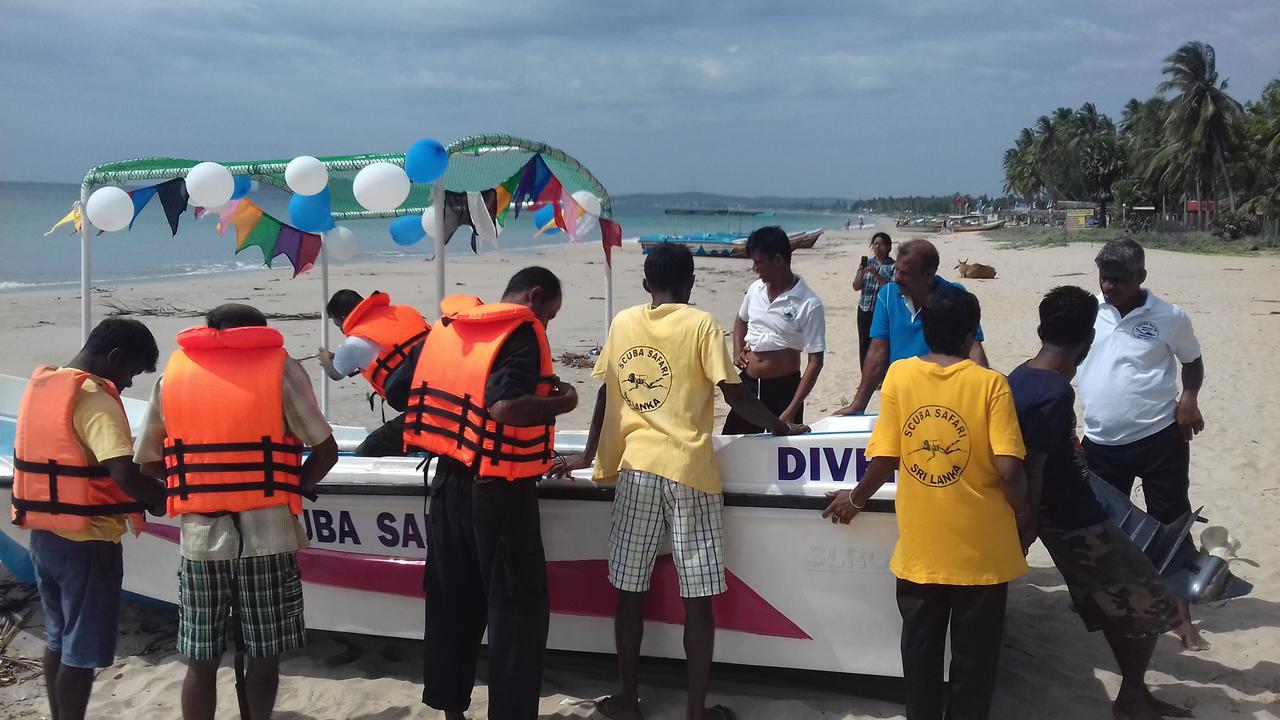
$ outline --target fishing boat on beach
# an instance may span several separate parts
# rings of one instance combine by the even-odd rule
[[[954,216],[949,219],[949,228],[951,232],[973,232],[994,230],[1002,227],[1006,224],[1006,220],[988,220],[986,216],[978,215],[966,215],[964,216]]]
[[[695,257],[724,257],[743,258],[747,257],[746,248],[747,235],[736,233],[692,233],[681,235],[648,235],[639,237],[639,243],[644,254],[648,254],[657,245],[665,242],[686,245]],[[807,231],[789,234],[792,250],[813,248],[825,229]]]

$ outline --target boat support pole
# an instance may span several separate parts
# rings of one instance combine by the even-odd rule
[[[92,326],[91,245],[91,231],[86,209],[89,192],[88,186],[82,184],[80,201],[81,219],[80,241],[81,265],[80,287],[81,293],[81,318],[82,344],[87,341]]]
[[[319,254],[321,273],[321,290],[322,296],[320,306],[320,327],[321,346],[327,349],[329,344],[330,323],[327,307],[329,296],[329,268],[326,249],[323,242]],[[328,420],[330,412],[330,380],[323,366],[321,366],[320,404],[323,414]]]
[[[435,243],[435,295],[436,307],[435,318],[442,314],[441,307],[446,291],[445,267],[447,238],[443,237],[444,219],[444,200],[445,192],[443,176],[433,186],[431,211],[435,216],[435,225],[438,237],[433,238]]]
[[[613,276],[611,263],[607,257],[605,266],[606,284],[606,313],[604,326],[604,330],[601,337],[606,339],[610,328],[613,315],[614,294],[613,287]],[[599,343],[599,347],[603,348],[603,340]]]

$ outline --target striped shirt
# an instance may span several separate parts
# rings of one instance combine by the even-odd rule
[[[305,529],[286,504],[237,513],[240,527],[239,532],[231,516],[213,517],[192,513],[182,515],[180,551],[183,557],[193,561],[229,560],[238,557],[256,557],[296,551],[308,545]],[[282,396],[282,409],[287,430],[309,448],[318,445],[332,436],[332,429],[318,406],[309,376],[297,360],[287,359],[284,364]],[[153,386],[150,405],[135,446],[134,461],[140,464],[162,461],[165,430],[161,389],[162,377]]]
[[[882,264],[874,258],[869,258],[866,265],[862,270],[864,285],[860,292],[859,309],[865,312],[870,312],[874,310],[878,291],[882,284],[891,281],[893,277],[894,260],[891,258]]]

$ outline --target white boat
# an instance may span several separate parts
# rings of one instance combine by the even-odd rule
[[[863,454],[874,418],[862,416],[821,420],[810,435],[781,438],[769,436],[717,437],[715,443],[724,485],[728,592],[715,600],[718,629],[715,658],[718,662],[900,677],[899,617],[894,598],[894,580],[887,567],[897,537],[893,483],[885,485],[850,526],[834,526],[820,517],[827,491],[849,487],[866,464]],[[303,518],[312,546],[299,554],[305,589],[306,622],[309,628],[405,638],[422,638],[427,495],[418,458],[357,458],[345,454],[319,487],[320,501],[306,504]],[[615,593],[606,579],[606,557],[612,490],[591,483],[585,470],[577,480],[545,481],[540,489],[542,530],[548,563],[551,609],[549,648],[612,654]],[[146,522],[140,537],[125,539],[125,590],[141,597],[175,603],[178,525],[169,518]],[[643,655],[681,659],[683,611],[668,550],[659,561],[649,599]],[[31,580],[27,532],[4,522],[0,537],[0,558],[17,576]],[[0,448],[12,448],[12,433],[24,379],[0,375]],[[0,501],[7,505],[12,483],[11,456],[0,457]],[[334,432],[342,449],[351,449],[365,436],[361,428],[340,427]],[[560,449],[580,448],[586,433],[562,432],[556,436]],[[142,418],[146,403],[126,399],[126,410],[134,423]]]

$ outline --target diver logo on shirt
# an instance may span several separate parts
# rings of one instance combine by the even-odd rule
[[[646,413],[660,408],[668,397],[671,386],[671,372],[669,363],[661,351],[649,346],[635,346],[623,352],[617,362],[617,370],[622,397],[630,409],[639,413]]]
[[[902,429],[903,437],[901,467],[904,472],[927,487],[946,487],[958,481],[969,461],[971,445],[970,434],[962,417],[948,408],[937,405],[926,405],[918,408],[910,414]]]
[[[1132,333],[1135,338],[1143,341],[1150,342],[1159,338],[1159,327],[1150,321],[1141,321],[1134,326]]]

